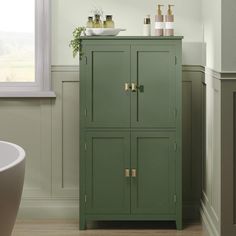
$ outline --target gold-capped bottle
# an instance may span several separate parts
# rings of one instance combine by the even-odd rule
[[[103,28],[103,24],[100,18],[100,15],[99,14],[95,14],[95,20],[94,18],[93,28]]]
[[[174,16],[172,11],[172,7],[175,5],[168,5],[168,11],[166,16],[165,17],[165,36],[174,36]]]
[[[115,28],[115,25],[113,20],[112,15],[106,15],[106,21],[104,23],[104,28]]]
[[[93,28],[93,17],[89,16],[91,17],[88,17],[88,21],[86,27],[89,28]]]
[[[164,34],[164,16],[162,14],[161,7],[162,7],[164,6],[159,4],[158,7],[157,11],[157,15],[155,17],[155,36],[163,36]]]

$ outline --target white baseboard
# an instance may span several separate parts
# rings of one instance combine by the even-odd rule
[[[74,219],[78,220],[79,218],[79,201],[77,200],[43,200],[39,199],[41,200],[23,200],[20,207],[18,215],[18,219]],[[192,203],[188,203],[190,204],[184,204],[183,209],[183,215],[184,219],[199,220],[200,216],[199,209],[199,205]]]
[[[20,207],[18,215],[18,219],[50,219],[66,219],[70,220],[79,218],[79,201],[77,200],[23,200]]]
[[[200,211],[202,224],[203,225],[204,235],[205,236],[220,236],[220,234],[217,230],[213,223],[212,224],[212,220],[211,220],[209,215],[206,209],[202,203]]]

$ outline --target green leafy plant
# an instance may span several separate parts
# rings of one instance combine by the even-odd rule
[[[85,30],[86,32],[86,28],[84,27],[77,27],[73,32],[73,38],[70,43],[69,46],[72,47],[73,51],[73,57],[77,57],[76,56],[79,52],[80,56],[80,60],[82,56],[81,37],[81,34],[86,35]]]

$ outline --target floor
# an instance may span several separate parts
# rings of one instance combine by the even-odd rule
[[[78,222],[52,221],[18,221],[15,226],[12,236],[155,236],[203,236],[202,228],[200,224],[186,224],[183,231],[176,231],[174,228],[174,224],[170,223],[166,223],[146,222],[114,222],[116,223],[101,222],[95,225],[89,225],[88,230],[84,231],[78,231]]]

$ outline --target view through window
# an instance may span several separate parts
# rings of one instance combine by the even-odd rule
[[[0,0],[0,82],[35,82],[35,0]]]

